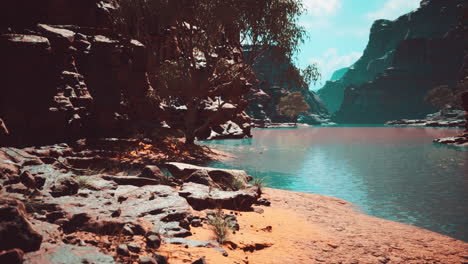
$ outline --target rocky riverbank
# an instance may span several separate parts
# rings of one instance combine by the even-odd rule
[[[263,188],[254,180],[254,186],[247,183],[253,179],[243,171],[206,168],[179,162],[201,163],[203,150],[205,159],[221,155],[202,148],[198,152],[192,151],[190,155],[174,143],[168,143],[166,147],[153,145],[148,142],[130,139],[79,140],[73,145],[62,144],[42,147],[0,149],[0,209],[2,217],[0,224],[0,263],[7,263],[253,263],[462,263],[468,260],[466,243],[418,228],[359,214],[350,203],[335,198]],[[215,219],[224,221],[229,227],[223,244],[219,244],[220,237],[213,232]]]
[[[388,125],[411,126],[441,127],[455,127],[464,128],[466,123],[465,116],[465,111],[461,110],[442,110],[433,114],[427,115],[425,119],[406,119],[389,121],[384,124]]]

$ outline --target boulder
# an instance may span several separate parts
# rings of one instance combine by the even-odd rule
[[[207,167],[202,167],[194,165],[182,163],[174,162],[170,162],[165,164],[167,168],[174,177],[184,180],[184,181],[189,178],[191,174],[198,170],[203,170],[207,172],[211,179],[222,187],[226,187],[231,188],[232,184],[236,181],[240,182],[241,184],[245,185],[252,180],[252,177],[242,170],[224,169],[213,168]]]
[[[144,167],[140,175],[138,176],[142,177],[156,179],[163,178],[161,177],[166,177],[159,167],[154,165],[148,165]]]
[[[191,182],[205,185],[209,186],[214,187],[216,186],[212,179],[206,170],[197,170],[188,176],[188,178],[184,181],[187,182]]]
[[[161,243],[161,238],[160,236],[155,234],[152,234],[146,237],[146,246],[153,249],[158,249],[160,247]]]
[[[128,246],[125,244],[121,244],[119,245],[118,245],[116,250],[118,255],[126,256],[130,256],[130,252]]]
[[[54,197],[58,197],[62,196],[73,195],[77,193],[79,188],[79,184],[74,179],[70,178],[62,178],[57,181],[51,188],[51,192],[49,193]]]
[[[64,49],[68,47],[74,42],[75,38],[75,33],[72,31],[65,29],[56,28],[48,25],[42,24],[38,24],[37,28],[43,35],[49,39],[53,47],[61,49]]]
[[[181,180],[174,177],[164,175],[164,174],[158,166],[150,165],[148,165],[143,168],[142,172],[138,175],[138,177],[147,178],[155,180],[160,184],[165,185],[175,186],[181,184]]]
[[[212,209],[217,208],[236,210],[250,210],[252,205],[258,200],[259,196],[257,187],[250,187],[236,191],[224,191],[207,186],[195,183],[184,183],[181,190],[179,192],[180,196],[185,197],[190,205],[196,210]]]
[[[28,252],[35,251],[39,249],[42,242],[42,236],[33,229],[29,221],[27,220],[25,207],[23,203],[17,200],[6,198],[0,198],[0,250],[7,250],[16,248]]]

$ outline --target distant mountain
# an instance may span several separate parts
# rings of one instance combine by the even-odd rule
[[[326,82],[324,87],[316,92],[327,108],[331,115],[338,110],[341,105],[343,99],[344,85],[340,81],[343,77],[351,68],[347,67],[338,70],[334,72],[330,80]]]
[[[341,79],[346,73],[349,69],[349,67],[345,67],[345,68],[340,69],[336,71],[333,73],[331,78],[330,81],[335,81]]]
[[[422,117],[438,109],[427,103],[424,99],[432,88],[443,85],[452,90],[456,90],[462,68],[467,45],[467,0],[422,0],[420,8],[393,21],[385,20],[376,20],[371,29],[369,41],[363,55],[339,80],[327,82],[318,93],[328,107],[330,112],[335,112],[334,119],[341,123],[382,123],[391,119],[414,118]]]

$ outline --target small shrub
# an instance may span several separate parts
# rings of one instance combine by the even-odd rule
[[[267,178],[265,177],[263,177],[255,176],[251,182],[252,185],[258,187],[261,192],[262,190],[266,185]]]
[[[231,188],[235,191],[245,188],[245,186],[244,182],[243,182],[239,180],[234,178],[230,184]]]
[[[220,210],[216,211],[215,215],[211,216],[208,217],[208,224],[211,225],[213,230],[215,234],[216,239],[220,244],[224,244],[229,234],[229,230],[233,227],[230,226],[230,221],[224,217],[224,213]]]
[[[91,181],[89,177],[90,176],[80,176],[76,178],[75,179],[75,180],[78,184],[80,189],[89,189],[94,190],[97,188],[93,185],[92,185]]]

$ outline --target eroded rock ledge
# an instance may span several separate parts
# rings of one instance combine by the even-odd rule
[[[250,211],[262,193],[255,187],[249,187],[248,181],[253,178],[243,171],[208,168],[183,163],[151,164],[138,160],[125,163],[123,157],[127,150],[133,151],[141,142],[135,140],[103,139],[99,140],[79,141],[72,146],[65,144],[20,149],[11,147],[0,148],[0,209],[2,216],[0,220],[0,263],[7,263],[42,263],[130,263],[134,262],[151,263],[152,258],[157,259],[158,249],[163,243],[173,243],[196,247],[208,247],[226,254],[224,249],[213,239],[202,241],[184,239],[192,235],[191,228],[206,223],[206,214],[197,211],[209,208],[229,209],[239,211]],[[114,155],[122,155],[121,163]],[[170,167],[173,175],[163,168]],[[179,173],[173,170],[180,167]]]

